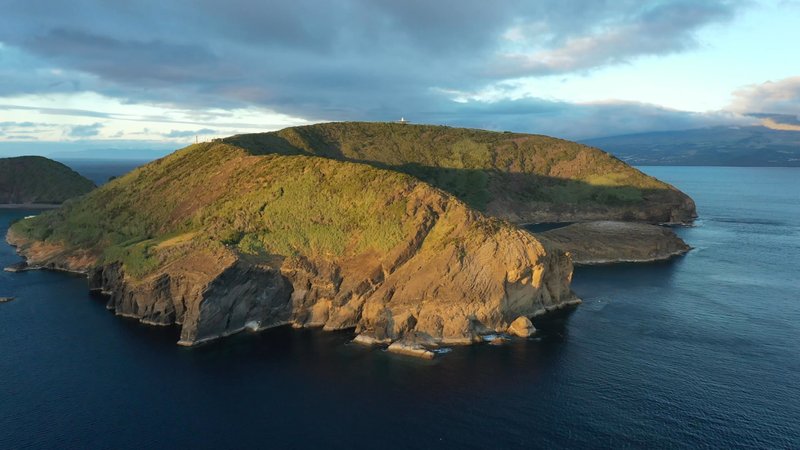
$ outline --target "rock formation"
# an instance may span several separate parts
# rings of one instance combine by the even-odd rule
[[[508,333],[515,336],[522,337],[528,337],[535,333],[535,328],[533,324],[528,317],[524,316],[520,316],[512,322],[508,329]]]
[[[664,260],[687,253],[691,248],[668,227],[635,223],[607,221],[600,221],[574,224],[540,233],[535,233],[538,238],[570,254],[574,263],[580,265],[603,264],[626,262],[648,262]]]

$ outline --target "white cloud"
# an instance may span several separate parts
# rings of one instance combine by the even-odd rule
[[[800,115],[800,75],[776,81],[768,81],[763,83],[746,86],[733,93],[734,99],[730,108],[741,113],[758,113]]]
[[[281,114],[257,107],[226,109],[213,108],[199,109],[187,109],[173,105],[132,103],[91,92],[81,92],[72,94],[34,95],[0,98],[0,113],[4,117],[14,117],[14,123],[36,123],[48,125],[38,127],[32,137],[44,141],[84,139],[88,137],[100,139],[123,139],[161,140],[186,143],[188,137],[193,137],[200,127],[206,136],[211,127],[219,137],[237,133],[275,130],[289,126],[309,123],[302,119]],[[12,135],[0,136],[0,140],[10,141],[19,136],[19,131]],[[9,131],[18,130],[18,126]]]

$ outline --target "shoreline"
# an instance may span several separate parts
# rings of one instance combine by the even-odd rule
[[[695,248],[691,247],[687,250],[682,250],[654,257],[650,258],[634,259],[620,259],[598,260],[589,260],[573,261],[574,266],[579,267],[606,266],[621,264],[643,264],[663,262],[671,260],[679,257],[684,256]]]
[[[675,233],[671,227],[630,222],[604,221],[594,221],[574,224],[534,234],[539,238],[550,243],[555,247],[570,254],[574,266],[585,266],[630,263],[650,263],[668,260],[688,253],[692,248]]]
[[[62,204],[40,203],[5,203],[0,205],[0,209],[54,209],[58,208],[62,206]]]

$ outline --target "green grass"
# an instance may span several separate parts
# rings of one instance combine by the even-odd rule
[[[558,204],[591,204],[612,206],[642,203],[646,193],[672,191],[669,186],[636,170],[605,152],[576,143],[546,136],[423,125],[348,122],[344,123],[328,123],[289,128],[276,132],[233,136],[224,141],[255,154],[309,154],[335,159],[362,162],[407,173],[455,195],[476,209],[485,210],[488,203],[494,199],[501,199]]]
[[[216,242],[250,255],[316,256],[339,257],[371,251],[384,252],[396,246],[408,233],[406,221],[406,195],[417,182],[412,177],[357,164],[343,163],[321,158],[275,156],[254,157],[228,145],[206,144],[183,150],[111,182],[77,201],[68,203],[61,208],[14,224],[14,229],[36,239],[65,243],[73,247],[94,249],[101,253],[103,262],[121,261],[129,275],[140,277],[154,270],[167,259],[182,255],[178,250],[158,250],[156,245],[184,233],[195,232],[187,246]]]
[[[313,254],[338,256],[370,249],[385,251],[395,246],[404,235],[402,220],[405,213],[405,201],[400,193],[413,182],[410,178],[353,164],[337,164],[324,159],[301,157],[264,157],[233,176],[229,181],[232,186],[250,185],[245,191],[234,187],[212,205],[197,215],[195,221],[224,241],[235,241],[230,238],[232,232],[239,234],[238,244],[241,251],[252,252],[257,241],[268,252],[286,255]]]
[[[497,199],[541,205],[631,205],[645,201],[645,193],[657,190],[668,192],[670,187],[602,152],[582,145],[542,136],[443,127],[376,123],[333,123],[286,129],[278,132],[231,137],[220,142],[193,145],[137,169],[60,208],[14,224],[12,229],[38,240],[60,242],[73,247],[95,250],[105,262],[120,261],[131,276],[141,277],[190,250],[202,248],[216,251],[225,248],[258,258],[272,255],[346,257],[373,251],[381,254],[395,247],[412,232],[409,217],[408,194],[424,180],[481,210]],[[425,245],[458,245],[465,235],[452,224],[437,223]],[[481,236],[503,227],[502,222],[485,221]],[[172,245],[158,246],[177,236],[191,236]]]

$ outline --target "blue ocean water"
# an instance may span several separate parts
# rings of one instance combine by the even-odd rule
[[[114,160],[92,159],[75,159],[63,158],[59,160],[83,176],[89,179],[99,186],[108,182],[110,177],[117,177],[131,171],[135,168],[145,164],[150,161],[142,159],[118,159]]]
[[[178,348],[176,329],[148,327],[115,316],[104,308],[104,300],[88,294],[84,278],[48,272],[0,273],[0,296],[12,295],[18,299],[0,306],[0,448],[287,448],[545,448],[800,448],[800,169],[648,167],[642,169],[679,187],[696,199],[700,215],[697,226],[677,230],[695,249],[686,256],[666,263],[580,268],[574,274],[574,289],[586,302],[572,313],[538,322],[540,337],[500,347],[486,345],[458,348],[434,361],[423,361],[348,344],[351,334],[281,328],[258,334],[245,334],[195,349]],[[28,211],[1,210],[0,230]],[[0,246],[0,265],[17,261],[10,246]]]

